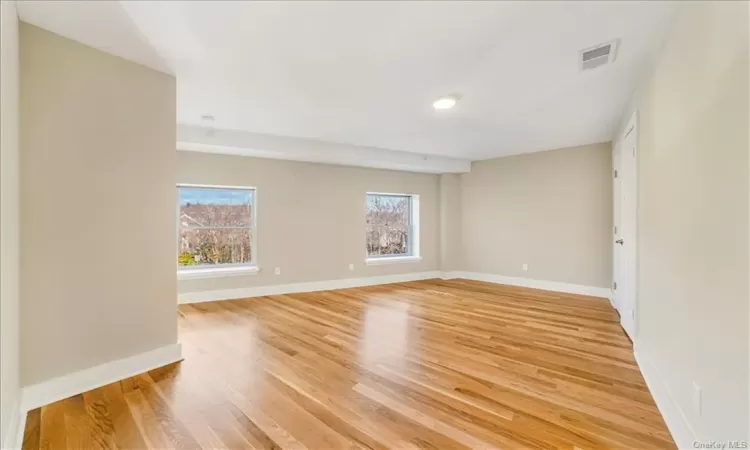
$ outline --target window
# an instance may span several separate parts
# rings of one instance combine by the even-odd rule
[[[416,261],[420,260],[418,253],[418,196],[414,195],[396,194],[368,193],[366,203],[366,240],[367,260],[368,264],[375,264],[398,261]]]
[[[255,242],[255,188],[178,185],[179,225],[178,266],[181,272],[201,273],[206,271],[192,269],[246,269],[255,266],[256,255]]]

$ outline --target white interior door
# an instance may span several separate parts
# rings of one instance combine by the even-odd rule
[[[622,271],[623,249],[622,245],[617,244],[621,238],[621,213],[622,209],[621,176],[622,172],[621,167],[621,143],[616,141],[613,150],[613,175],[614,179],[613,192],[613,207],[614,213],[613,246],[613,283],[612,287],[613,297],[613,303],[616,309],[622,314],[623,306],[623,302],[620,295],[622,291],[621,281],[623,277]]]
[[[616,175],[614,185],[615,199],[614,212],[615,216],[614,251],[614,279],[613,288],[615,305],[620,314],[622,327],[634,341],[636,332],[636,273],[636,201],[637,191],[636,182],[637,134],[635,114],[629,123],[623,138],[615,145],[614,156]]]

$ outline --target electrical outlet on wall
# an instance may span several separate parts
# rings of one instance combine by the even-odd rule
[[[692,382],[693,392],[693,407],[695,412],[698,416],[702,416],[702,391],[700,386],[694,381]]]
[[[276,275],[280,275],[281,273],[281,269],[280,267],[276,267],[274,270],[274,272]]]
[[[522,266],[522,270],[524,271],[528,271],[528,265],[527,263],[523,263]]]
[[[349,270],[352,271],[354,270],[354,264],[349,264]]]

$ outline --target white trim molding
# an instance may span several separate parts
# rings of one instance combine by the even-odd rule
[[[203,279],[208,278],[218,278],[234,276],[256,275],[260,269],[256,266],[229,266],[227,267],[188,268],[178,269],[177,274],[178,280]]]
[[[690,449],[694,448],[693,442],[700,441],[684,413],[674,398],[665,382],[656,367],[639,347],[634,346],[634,354],[637,363],[654,401],[666,424],[668,429],[679,449]]]
[[[573,284],[558,282],[505,276],[492,274],[458,271],[452,272],[443,272],[443,279],[459,278],[523,287],[590,296],[611,299],[612,294],[611,289],[600,287]]]
[[[26,387],[22,389],[20,413],[25,416],[28,411],[123,379],[169,364],[183,360],[181,343],[178,342],[149,351],[103,364]]]
[[[20,399],[14,403],[11,417],[8,426],[2,447],[2,449],[19,449],[21,448],[25,426],[26,413],[21,411]]]
[[[366,259],[366,265],[379,265],[399,263],[406,263],[419,262],[423,259],[419,256],[413,256],[407,255],[405,256],[398,256],[384,257],[370,258]]]
[[[385,284],[428,279],[441,278],[441,272],[437,271],[400,274],[359,278],[351,278],[311,282],[251,287],[232,289],[203,291],[182,293],[178,295],[178,304],[184,304],[257,297],[272,295],[320,291]]]
[[[394,283],[439,278],[446,279],[459,278],[554,291],[611,299],[611,290],[607,288],[511,277],[489,274],[466,272],[449,272],[432,271],[426,272],[411,273],[359,278],[352,278],[280,285],[274,285],[218,290],[187,292],[178,295],[178,304],[186,304],[284,294],[310,292]]]

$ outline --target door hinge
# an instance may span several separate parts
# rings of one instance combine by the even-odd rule
[[[617,284],[615,281],[613,284],[613,289],[616,290],[617,288]]]
[[[618,178],[618,172],[616,169],[614,172],[614,178]]]
[[[614,234],[617,234],[617,226],[614,226]]]

